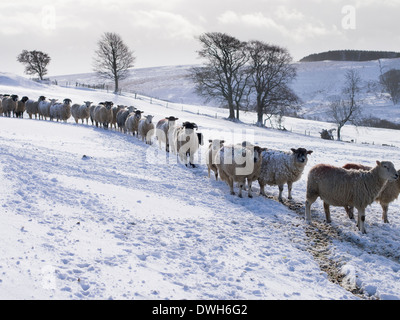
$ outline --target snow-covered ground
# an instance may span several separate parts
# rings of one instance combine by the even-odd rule
[[[304,220],[303,205],[305,197],[307,173],[313,165],[321,162],[340,166],[350,161],[373,166],[376,160],[391,160],[400,169],[400,145],[397,131],[346,126],[343,130],[344,140],[354,139],[357,143],[320,140],[318,132],[331,124],[285,117],[286,132],[254,127],[255,114],[242,113],[241,124],[224,120],[227,114],[223,109],[172,103],[161,105],[126,94],[117,96],[110,93],[35,84],[14,75],[2,74],[0,92],[17,94],[35,99],[40,95],[58,99],[70,98],[74,102],[111,100],[116,104],[134,105],[148,114],[153,114],[155,121],[171,115],[197,123],[206,140],[213,138],[223,138],[229,142],[252,141],[260,146],[285,150],[302,147],[313,151],[301,180],[294,185],[292,206],[300,208],[295,211],[276,201],[278,187],[266,187],[270,199],[257,195],[252,199],[232,196],[226,183],[208,178],[203,156],[206,146],[202,147],[199,158],[201,164],[195,169],[187,168],[158,148],[158,144],[148,146],[135,137],[117,132],[75,123],[70,119],[67,123],[22,119],[0,117],[0,299],[359,299],[400,299],[400,221],[398,200],[391,204],[389,210],[389,225],[382,222],[380,205],[374,204],[367,208],[366,219],[367,234],[360,234],[353,221],[348,219],[343,208],[332,208],[332,224],[326,225],[320,199],[312,206],[313,226],[308,226]]]

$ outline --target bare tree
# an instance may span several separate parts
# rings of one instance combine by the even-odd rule
[[[114,80],[115,86],[114,92],[117,93],[119,90],[119,81],[125,79],[129,73],[128,69],[134,67],[135,58],[132,51],[128,47],[122,40],[122,39],[118,34],[114,33],[106,32],[102,36],[98,43],[98,48],[95,53],[94,64],[94,69],[102,78]]]
[[[31,51],[23,50],[22,53],[17,56],[17,61],[25,65],[25,73],[29,75],[33,75],[37,74],[41,80],[43,80],[43,76],[47,74],[48,70],[47,71],[47,66],[51,60],[49,55],[40,51],[35,50]]]
[[[341,130],[343,126],[349,122],[357,126],[362,118],[361,105],[358,96],[360,92],[361,80],[359,73],[356,70],[352,69],[346,72],[345,79],[345,84],[343,88],[343,99],[339,98],[331,102],[328,112],[335,122],[337,126],[337,140],[341,140]]]
[[[393,104],[397,104],[400,100],[400,70],[396,69],[392,69],[380,75],[380,81],[384,88],[389,94],[393,103]]]
[[[289,83],[296,77],[296,70],[292,63],[292,58],[286,49],[259,41],[250,41],[247,45],[247,49],[250,59],[251,84],[255,97],[255,107],[257,114],[257,126],[263,126],[263,115],[265,114],[270,118],[275,115],[280,115],[284,113],[286,108],[294,105],[298,103],[299,99],[292,89],[289,87]]]
[[[247,95],[249,74],[246,64],[248,60],[245,48],[245,43],[233,37],[223,33],[215,32],[202,34],[199,38],[202,48],[198,53],[199,57],[205,59],[206,63],[201,67],[192,68],[192,78],[196,85],[196,92],[208,101],[215,100],[227,105],[229,109],[229,119],[235,119],[235,109],[236,111],[236,118],[239,119],[239,110]]]

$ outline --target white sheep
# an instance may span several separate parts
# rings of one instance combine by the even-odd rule
[[[385,223],[389,223],[387,213],[388,215],[388,209],[390,203],[397,199],[400,193],[400,179],[393,181],[388,181],[375,200],[377,202],[381,204],[382,210],[382,218]],[[359,164],[355,164],[349,163],[345,165],[344,164],[343,168],[349,170],[351,169],[368,171],[373,168]],[[353,207],[347,206],[345,208],[348,215],[350,219],[354,219]],[[400,178],[400,170],[398,170],[397,173]]]
[[[234,182],[237,182],[239,187],[239,197],[242,197],[242,190],[245,186],[246,180],[247,180],[249,189],[248,192],[248,197],[252,199],[252,182],[256,180],[260,174],[262,159],[261,153],[265,149],[258,146],[243,146],[241,143],[236,145],[231,145],[223,146],[217,153],[214,159],[214,163],[217,166],[220,178],[229,185],[231,195],[235,195],[234,188]]]
[[[175,118],[174,116],[170,116],[163,119],[162,119],[157,123],[156,128],[156,136],[159,142],[159,146],[161,150],[161,143],[165,143],[166,152],[170,152],[170,142],[174,143],[174,139],[175,123],[179,118]],[[175,147],[173,145],[171,150],[175,151]],[[171,137],[172,139],[169,138]]]
[[[265,185],[278,185],[279,189],[279,193],[278,200],[282,202],[282,195],[284,184],[287,184],[288,188],[288,199],[292,199],[292,187],[293,183],[299,180],[308,161],[308,157],[313,151],[302,148],[295,149],[293,147],[290,152],[286,152],[275,150],[266,150],[262,155],[262,161],[261,172],[258,181],[260,185],[260,194],[266,196],[264,189]]]
[[[84,103],[83,105],[77,104],[73,104],[71,108],[71,114],[74,119],[77,125],[80,118],[81,120],[83,125],[85,118],[88,125],[88,120],[90,116],[90,107],[92,106],[92,102],[90,101],[84,101]]]
[[[183,123],[182,127],[178,127],[170,133],[170,142],[173,135],[173,141],[175,141],[176,151],[179,157],[181,162],[188,166],[195,167],[194,160],[194,156],[200,145],[203,145],[203,139],[201,133],[197,133],[193,130],[198,129],[198,126],[194,123],[188,121]]]
[[[62,121],[67,122],[71,115],[71,108],[72,100],[68,98],[67,98],[63,100],[63,103],[56,103],[50,106],[50,120],[53,120],[54,118],[58,121]]]
[[[30,119],[32,119],[32,115],[35,115],[35,119],[37,119],[37,116],[39,112],[38,108],[40,101],[44,101],[46,99],[44,96],[40,96],[38,100],[30,100],[26,101],[25,106],[26,112],[29,116]]]
[[[50,100],[45,99],[47,100],[42,100],[39,102],[38,109],[39,119],[42,119],[47,120],[47,117],[50,117],[50,107],[55,104],[58,100],[59,99],[48,99]]]
[[[5,95],[2,99],[2,106],[4,115],[8,117],[11,117],[11,112],[13,112],[14,113],[17,107],[18,95],[10,95],[12,96]]]
[[[112,110],[113,102],[109,101],[107,101],[103,103],[99,103],[94,109],[94,120],[96,124],[96,127],[98,127],[99,123],[102,124],[104,129],[108,129],[109,124],[112,122],[113,116]]]
[[[397,179],[398,175],[392,162],[384,161],[380,162],[376,160],[376,166],[369,171],[355,170],[350,170],[325,164],[320,164],[313,167],[310,171],[308,175],[306,198],[306,207],[305,214],[307,223],[311,223],[311,206],[319,196],[324,203],[324,209],[327,223],[331,222],[329,205],[342,207],[349,206],[357,208],[358,212],[358,220],[357,224],[358,228],[362,233],[366,233],[365,226],[365,208],[374,201],[388,181],[392,181]]]
[[[125,122],[130,113],[134,112],[136,109],[135,107],[131,106],[127,107],[126,107],[118,111],[116,117],[117,124],[119,131],[126,133]]]
[[[28,97],[24,96],[21,100],[17,101],[17,105],[15,110],[15,114],[17,118],[23,118],[23,114],[25,111],[26,107],[26,103],[29,99]]]
[[[210,143],[205,155],[206,163],[208,170],[208,176],[210,179],[210,174],[211,170],[213,171],[216,179],[218,182],[218,169],[214,161],[216,153],[222,148],[225,142],[225,140],[220,140],[216,139],[214,140],[209,140],[209,144]]]
[[[138,128],[139,122],[141,118],[143,111],[137,110],[128,115],[128,116],[125,123],[125,127],[127,131],[127,132],[131,132],[133,135],[134,136],[138,134]]]
[[[140,119],[138,127],[138,132],[142,139],[142,141],[146,141],[146,145],[147,144],[151,145],[152,136],[154,135],[154,124],[152,120],[154,116],[152,115],[147,115],[142,119]]]

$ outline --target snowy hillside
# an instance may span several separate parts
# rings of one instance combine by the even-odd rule
[[[351,161],[373,166],[376,160],[391,160],[400,169],[400,145],[397,134],[390,130],[346,127],[342,131],[345,140],[355,139],[355,144],[321,140],[317,131],[330,125],[322,122],[285,118],[287,132],[251,126],[256,117],[251,113],[243,113],[241,124],[225,121],[226,110],[200,106],[189,106],[182,103],[157,104],[126,94],[118,96],[104,92],[34,84],[21,77],[1,74],[0,92],[16,94],[36,99],[42,94],[50,98],[70,98],[75,103],[110,100],[117,104],[133,105],[154,117],[155,121],[171,115],[197,123],[206,140],[223,137],[228,143],[247,140],[264,147],[285,150],[302,147],[313,151],[301,180],[293,185],[293,201],[282,204],[276,201],[278,187],[266,187],[269,198],[258,196],[258,183],[254,187],[256,194],[253,199],[231,196],[227,184],[208,178],[203,156],[206,146],[201,149],[198,169],[189,169],[158,148],[158,143],[148,146],[135,137],[117,132],[75,123],[70,119],[67,123],[22,119],[0,117],[0,243],[0,299],[358,299],[400,299],[400,230],[399,201],[392,203],[389,209],[389,225],[382,222],[380,205],[374,204],[366,209],[366,234],[360,234],[354,222],[348,219],[343,208],[331,208],[333,222],[327,226],[320,199],[312,206],[313,226],[304,222],[304,205],[307,174],[313,165],[320,163],[340,165]]]
[[[355,62],[321,61],[323,62],[298,62],[294,64],[297,69],[297,79],[291,84],[294,90],[303,102],[300,114],[309,119],[327,120],[326,108],[332,98],[341,94],[345,72],[353,67],[359,72],[363,81],[361,97],[365,116],[372,116],[400,123],[400,107],[393,105],[386,95],[381,94],[380,89],[376,87],[380,72],[379,61]],[[122,90],[140,93],[149,96],[177,103],[192,104],[196,105],[203,104],[204,100],[193,93],[193,84],[190,80],[189,73],[192,66],[168,66],[152,68],[133,69],[128,79],[124,80],[121,85]],[[68,82],[70,86],[75,86],[76,82],[90,84],[96,84],[105,82],[92,73],[84,74],[50,77],[64,84]],[[400,58],[398,59],[381,59],[381,65],[384,73],[393,68],[400,69]]]

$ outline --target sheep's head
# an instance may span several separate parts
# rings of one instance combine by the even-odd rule
[[[87,108],[89,108],[93,102],[89,101],[84,101],[84,105],[85,104]]]
[[[24,103],[28,100],[30,99],[26,96],[25,96],[20,100]]]
[[[68,104],[72,103],[72,100],[68,98],[64,99],[63,102],[64,104]]]
[[[147,119],[147,123],[152,123],[152,120],[154,116],[152,115],[148,115],[144,117]]]
[[[171,116],[164,118],[167,119],[167,120],[172,122],[177,120],[180,118],[175,118],[174,116]]]
[[[41,101],[47,100],[46,99],[46,97],[44,96],[40,96],[38,100]]]
[[[395,168],[393,163],[389,161],[385,161],[379,162],[381,161],[376,161],[377,166],[379,169],[379,176],[384,179],[391,181],[394,181],[398,179],[399,177],[399,175]]]
[[[18,95],[11,95],[11,97],[13,101],[17,101],[18,99]]]
[[[295,156],[297,162],[304,164],[306,164],[308,160],[308,158],[307,156],[311,154],[314,151],[308,150],[307,150],[304,148],[300,148],[296,149],[292,148],[291,150]]]
[[[145,111],[136,110],[134,113],[135,118],[140,119],[141,118],[141,114]]]
[[[111,101],[106,101],[102,104],[104,104],[107,110],[111,110],[112,106],[113,106],[113,102]]]

